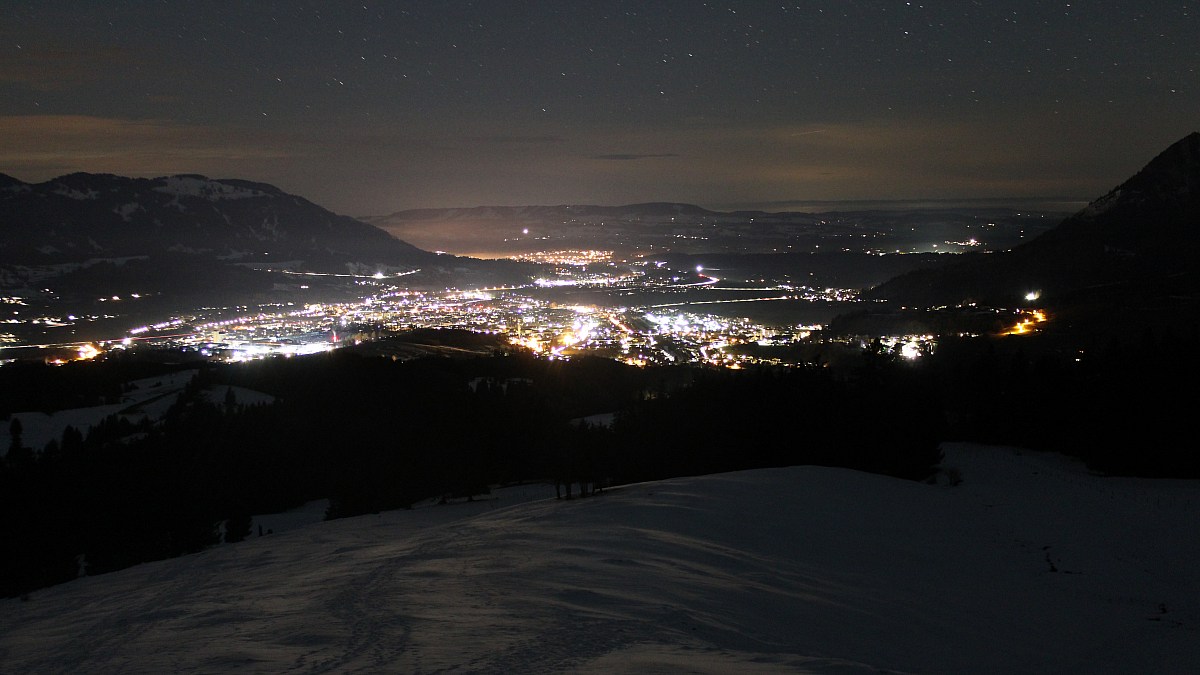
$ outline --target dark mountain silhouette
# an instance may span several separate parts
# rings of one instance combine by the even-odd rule
[[[0,191],[18,188],[25,184],[20,181],[6,174],[0,173]]]
[[[1025,294],[1040,290],[1040,304],[1072,310],[1083,305],[1109,304],[1116,306],[1160,305],[1165,300],[1192,305],[1200,284],[1194,271],[1196,256],[1200,251],[1200,133],[1192,133],[1169,147],[1133,177],[1043,235],[1006,253],[967,254],[944,266],[907,273],[866,292],[867,298],[892,300],[912,306],[952,305],[971,301],[1001,306],[1023,305]]]
[[[382,230],[349,217],[336,215],[306,200],[269,185],[238,180],[213,180],[199,175],[180,175],[150,179],[76,173],[38,184],[27,184],[5,175],[0,180],[0,262],[28,265],[61,263],[88,259],[152,255],[168,252],[218,255],[225,260],[258,261],[268,258],[312,271],[341,272],[374,266],[408,268],[428,263],[434,256],[397,239]]]

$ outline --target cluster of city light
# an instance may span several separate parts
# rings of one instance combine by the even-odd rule
[[[197,350],[211,358],[235,361],[327,351],[356,341],[347,337],[365,329],[371,336],[421,328],[455,328],[506,336],[511,343],[550,358],[566,358],[585,353],[594,353],[638,365],[691,362],[737,367],[753,358],[725,351],[731,345],[759,341],[772,335],[771,330],[743,319],[728,319],[691,312],[682,307],[638,308],[563,305],[529,297],[517,289],[418,291],[394,289],[353,303],[312,303],[298,307],[283,307],[269,311],[254,311],[248,306],[219,308],[133,329],[126,339],[106,343],[106,348],[123,348],[135,340]],[[714,284],[717,278],[702,276],[699,284]]]
[[[722,333],[728,331],[736,321],[725,320],[709,315],[702,315],[680,312],[678,313],[645,313],[645,319],[656,326],[661,334],[693,335],[711,333]]]
[[[533,285],[544,288],[574,286],[611,286],[631,282],[639,279],[638,275],[631,273],[618,274],[596,273],[586,274],[578,272],[570,272],[564,271],[557,277],[543,277],[535,279]]]
[[[224,346],[225,360],[232,362],[240,362],[261,359],[273,356],[289,357],[314,354],[332,351],[335,347],[334,343],[324,342],[316,342],[293,344],[275,344],[250,342],[246,343],[236,342]]]
[[[88,343],[80,346],[77,351],[78,359],[81,360],[89,360],[94,358],[102,353],[94,344]]]
[[[776,336],[776,330],[744,319],[732,319],[685,311],[660,309],[644,316],[645,320],[654,327],[655,334],[661,338],[671,338],[672,344],[669,361],[695,362],[740,369],[743,364],[760,362],[753,355],[730,352],[727,348],[738,344],[761,343]]]
[[[377,271],[372,274],[334,273],[306,272],[299,272],[285,269],[263,268],[263,271],[296,276],[311,277],[322,277],[381,280],[398,278],[408,276],[420,272],[420,269],[407,270],[400,272],[391,272]]]
[[[528,263],[563,265],[581,267],[592,264],[611,262],[613,250],[559,250],[557,251],[541,251],[510,256],[510,259]]]
[[[75,354],[70,357],[60,357],[52,358],[46,362],[50,365],[65,365],[67,362],[93,359],[102,354],[104,352],[94,344],[90,343],[82,343],[84,344],[74,345]]]
[[[909,360],[915,360],[933,352],[936,341],[935,335],[919,335],[885,336],[880,338],[880,344],[896,352],[903,358]]]
[[[720,286],[721,279],[701,265],[685,272],[670,269],[666,263],[647,259],[626,265],[614,265],[611,250],[565,250],[535,254],[528,260],[560,266],[553,275],[523,287],[513,286],[470,290],[418,291],[380,282],[381,275],[336,275],[362,278],[361,284],[374,287],[371,295],[352,302],[213,307],[131,330],[125,338],[100,343],[95,352],[145,343],[195,350],[211,358],[234,361],[322,352],[400,331],[447,328],[494,334],[547,358],[569,358],[583,354],[593,354],[640,366],[673,363],[700,363],[733,368],[764,361],[739,345],[781,345],[807,338],[813,327],[768,327],[743,319],[725,318],[697,312],[700,305],[781,300],[855,300],[856,289],[814,288],[759,279],[768,287],[747,288],[744,283]],[[610,286],[618,298],[629,294],[625,289],[685,295],[700,287],[732,291],[780,290],[776,297],[755,297],[699,299],[687,294],[687,301],[628,307],[561,304],[539,298],[537,286]],[[930,349],[922,340],[907,338],[897,349],[911,359]]]
[[[185,321],[181,318],[172,318],[170,320],[150,325],[143,326],[132,329],[128,332],[132,336],[138,336],[153,331],[160,331],[179,328],[184,325]]]
[[[90,314],[81,316],[70,314],[65,317],[57,316],[28,316],[24,317],[16,316],[0,319],[0,324],[4,324],[42,326],[54,328],[74,325],[78,322],[83,321],[91,322],[106,319],[114,319],[115,315],[105,314]],[[13,315],[20,314],[14,310]]]
[[[196,350],[211,359],[236,361],[319,353],[388,333],[421,328],[456,328],[504,336],[513,344],[550,359],[569,358],[583,354],[594,354],[638,366],[681,363],[698,363],[737,369],[753,363],[777,363],[776,359],[760,358],[736,348],[741,344],[781,345],[804,339],[821,326],[768,327],[742,318],[726,318],[696,312],[686,307],[610,307],[560,304],[525,296],[518,290],[492,290],[484,291],[395,291],[349,303],[314,303],[281,311],[251,311],[245,306],[215,310],[215,316],[206,320],[203,316],[181,317],[135,329],[124,339],[93,345],[80,345],[77,358],[92,358],[107,349],[128,348],[134,340]],[[885,339],[885,344],[909,359],[931,352],[933,336],[907,336]]]
[[[1045,323],[1048,319],[1044,310],[1036,309],[1023,310],[1017,323],[1002,333],[1002,335],[1022,335],[1031,333],[1036,331],[1038,324]]]
[[[118,302],[122,301],[122,297],[119,295],[114,295],[110,296],[100,297],[96,299],[100,302]],[[131,293],[127,296],[132,299],[139,299],[142,297],[141,293]]]
[[[831,288],[826,288],[822,290],[806,289],[796,298],[809,301],[818,300],[844,302],[848,302],[857,300],[859,295],[859,289]]]

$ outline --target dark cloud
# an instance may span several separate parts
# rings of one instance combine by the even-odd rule
[[[0,83],[20,84],[42,92],[70,90],[83,84],[101,71],[132,67],[136,59],[129,49],[112,46],[65,47],[59,46],[35,46],[16,47],[0,51]]]
[[[594,155],[590,157],[591,159],[606,160],[614,160],[621,161],[638,160],[652,158],[670,158],[680,156],[676,153],[656,153],[654,154],[610,154]]]
[[[465,140],[476,143],[499,144],[556,144],[565,142],[565,138],[555,135],[497,135],[493,136],[481,136],[471,137]]]
[[[999,198],[943,199],[899,200],[789,200],[734,203],[718,205],[724,208],[734,210],[757,209],[772,211],[781,210],[792,210],[804,212],[867,210],[962,208],[997,208],[1024,209],[1064,213],[1072,213],[1086,206],[1087,202],[1064,197],[1024,198]]]

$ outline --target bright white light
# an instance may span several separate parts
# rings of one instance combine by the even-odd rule
[[[1026,293],[1024,297],[1026,301],[1037,301],[1040,297],[1040,290],[1037,290]]]

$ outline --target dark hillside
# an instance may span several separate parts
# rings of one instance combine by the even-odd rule
[[[941,268],[914,271],[891,280],[866,293],[868,298],[894,300],[902,304],[922,306],[951,305],[968,302],[1010,307],[1025,304],[1024,294],[1040,290],[1042,305],[1055,309],[1066,309],[1079,294],[1095,296],[1100,289],[1109,289],[1112,302],[1134,302],[1130,307],[1136,309],[1142,300],[1122,288],[1150,283],[1162,286],[1167,294],[1194,301],[1199,288],[1191,273],[1200,250],[1200,133],[1193,133],[1169,147],[1134,176],[1042,236],[1007,253],[969,254]]]

